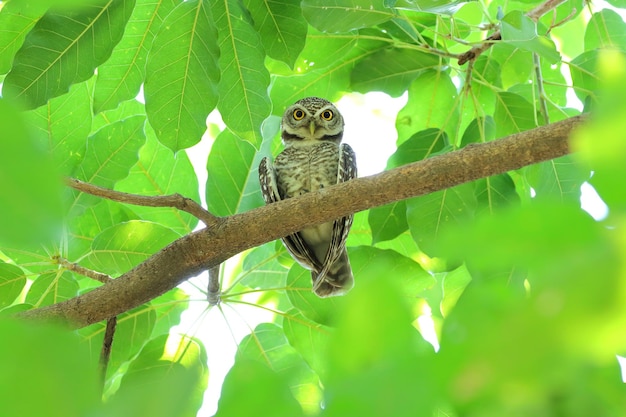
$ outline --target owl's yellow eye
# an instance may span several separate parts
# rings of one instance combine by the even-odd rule
[[[298,121],[303,119],[305,115],[304,111],[301,110],[301,109],[297,109],[293,112],[293,116],[295,120],[299,120]]]
[[[332,120],[333,116],[333,112],[329,110],[326,110],[321,113],[321,117],[325,120],[328,121]]]

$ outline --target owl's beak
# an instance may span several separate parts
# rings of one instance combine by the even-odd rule
[[[314,121],[312,120],[309,125],[310,132],[313,137],[314,134],[316,129],[316,125]]]

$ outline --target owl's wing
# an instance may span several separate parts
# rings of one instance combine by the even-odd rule
[[[321,271],[322,267],[319,262],[309,248],[302,239],[298,232],[287,236],[280,240],[282,240],[286,248],[296,261],[309,270]],[[261,187],[261,191],[266,204],[270,204],[282,200],[278,187],[276,179],[275,171],[269,158],[264,157],[259,166],[259,179]]]
[[[323,263],[323,268],[320,272],[316,281],[313,285],[314,291],[323,283],[326,276],[331,267],[340,256],[345,247],[345,243],[347,239],[353,220],[353,215],[351,215],[334,220],[330,246]],[[356,178],[357,174],[356,157],[354,152],[348,144],[340,144],[339,157],[337,180],[337,184]]]

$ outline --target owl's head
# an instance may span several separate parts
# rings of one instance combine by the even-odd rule
[[[321,141],[330,141],[339,144],[342,138],[344,123],[343,118],[335,106],[330,102],[324,99],[316,97],[307,97],[298,101],[285,110],[282,120],[282,128],[281,135],[283,142],[286,146],[312,144]]]

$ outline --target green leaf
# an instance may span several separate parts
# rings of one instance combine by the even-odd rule
[[[519,10],[515,10],[505,15],[501,21],[501,28],[502,42],[511,44],[516,47],[525,49],[538,54],[549,61],[551,63],[555,63],[559,62],[561,57],[555,46],[554,42],[545,37],[538,36],[537,31],[537,24],[523,12]]]
[[[393,97],[397,97],[404,93],[412,82],[426,69],[435,69],[446,63],[434,55],[411,49],[399,48],[387,48],[379,51],[365,58],[357,63],[352,71],[351,78],[351,85],[354,90],[363,93],[371,91],[380,91],[385,92]]]
[[[89,256],[89,261],[94,265],[96,270],[112,275],[120,275],[128,271],[179,237],[179,235],[170,229],[155,223],[138,220],[133,220],[115,225],[103,231],[92,242],[92,252]]]
[[[0,14],[0,74],[5,74],[10,70],[15,54],[22,45],[25,37],[45,11],[45,8],[40,5],[35,5],[31,2],[21,1],[12,1],[3,4]]]
[[[107,369],[107,374],[109,378],[114,375],[116,371],[121,365],[130,360],[140,351],[149,338],[154,328],[156,316],[154,309],[149,305],[143,305],[136,308],[118,315],[114,341],[109,362]],[[91,363],[98,364],[106,327],[106,322],[100,322],[78,330],[78,332],[91,353]]]
[[[303,0],[301,4],[303,15],[312,26],[321,31],[326,32],[347,32],[353,30],[376,25],[384,22],[394,17],[394,13],[392,8],[388,7],[388,1],[384,0],[365,1],[361,0]]]
[[[312,285],[311,272],[305,269],[295,262],[287,274],[287,295],[292,305],[296,308],[307,318],[317,323],[325,325],[332,325],[336,319],[336,310],[344,301],[343,297],[335,297],[321,298],[314,294],[312,290]]]
[[[573,59],[570,64],[570,71],[576,96],[584,103],[586,102],[588,97],[595,98],[597,93],[599,82],[599,78],[597,74],[598,56],[598,51],[596,50],[585,52]]]
[[[478,215],[485,213],[490,214],[497,210],[510,205],[519,203],[520,199],[516,191],[515,184],[507,173],[481,179],[476,182],[475,192],[478,205],[477,210]]]
[[[107,125],[88,138],[86,154],[76,172],[77,178],[89,183],[112,189],[117,181],[127,177],[131,168],[138,161],[138,151],[145,142],[145,135],[143,129],[145,121],[145,116],[133,116],[123,120]],[[72,206],[80,210],[97,203],[100,199],[86,194],[80,194],[75,199]]]
[[[626,52],[626,25],[622,17],[614,11],[609,9],[603,9],[593,15],[588,24],[585,33],[585,50],[590,51],[596,49],[614,47]]]
[[[280,263],[279,257],[284,256],[286,252],[282,244],[276,246],[275,242],[269,242],[254,249],[247,253],[243,261],[242,272],[239,276],[242,284],[250,288],[260,289],[283,288],[286,284],[287,268]]]
[[[285,378],[278,375],[259,362],[250,360],[241,360],[236,362],[226,377],[223,384],[216,417],[253,416],[263,409],[263,415],[269,417],[297,417],[303,415],[301,407],[291,393]]]
[[[186,416],[196,416],[202,403],[202,393],[206,388],[208,377],[206,366],[206,350],[197,340],[186,337],[163,335],[148,342],[143,348],[137,358],[131,362],[121,382],[119,389],[105,406],[106,415],[138,415],[157,417]]]
[[[412,236],[420,248],[430,255],[434,255],[434,244],[438,239],[443,230],[465,223],[473,218],[476,207],[476,198],[474,192],[474,184],[467,183],[454,187],[407,200],[407,219]]]
[[[497,42],[491,49],[491,53],[490,57],[500,64],[500,75],[501,85],[505,90],[516,84],[527,83],[529,79],[532,79],[533,69],[533,64],[532,53],[527,50],[518,48],[513,45],[501,42]]]
[[[51,305],[74,297],[78,295],[78,285],[72,274],[66,271],[57,270],[56,272],[43,274],[38,277],[33,283],[26,296],[26,302],[36,307]]]
[[[457,100],[457,89],[447,73],[431,70],[427,70],[418,77],[411,85],[409,89],[409,97],[406,106],[399,111],[396,121],[396,127],[398,131],[398,138],[397,143],[401,144],[416,133],[429,128],[436,128],[447,133],[452,142],[456,136],[456,128],[459,118],[459,112]]]
[[[342,35],[328,39],[321,36],[309,34],[305,48],[296,64],[295,73],[288,76],[276,76],[272,86],[271,95],[276,113],[282,115],[284,109],[303,97],[312,96],[323,97],[331,101],[336,101],[341,95],[341,91],[350,90],[350,75],[357,62],[369,56],[378,50],[386,44],[377,40],[361,40],[357,43],[356,34]]]
[[[0,98],[0,125],[2,129],[0,136],[0,244],[18,248],[23,252],[38,246],[42,243],[57,238],[61,223],[61,192],[59,174],[53,167],[49,157],[41,149],[37,140],[27,126],[25,118],[4,100]]]
[[[517,133],[532,129],[536,127],[535,111],[532,105],[522,97],[516,94],[507,92],[502,92],[496,94],[496,105],[494,117],[496,128],[496,137],[500,138],[515,133]]]
[[[156,320],[154,328],[152,332],[152,336],[159,336],[165,334],[169,334],[172,327],[180,324],[181,316],[189,307],[189,295],[179,288],[175,288],[167,292],[151,301],[151,305],[154,307],[156,314]]]
[[[235,361],[248,360],[254,360],[262,363],[281,376],[284,377],[294,396],[308,415],[319,413],[322,394],[319,378],[306,363],[301,356],[289,343],[282,328],[272,323],[262,323],[255,328],[252,333],[244,338],[239,345]]]
[[[218,108],[223,119],[227,126],[238,135],[251,142],[258,149],[262,141],[260,126],[264,119],[270,114],[271,105],[267,92],[270,82],[269,74],[264,65],[265,56],[259,35],[253,28],[245,11],[238,0],[220,0],[212,3],[212,8],[216,26],[219,34],[219,42],[220,52],[219,65],[222,74],[218,89],[220,99],[218,103]]]
[[[72,175],[77,167],[85,156],[87,139],[91,130],[92,113],[90,107],[90,90],[87,82],[73,85],[68,93],[50,100],[45,105],[24,114],[30,125],[34,127],[51,154],[54,162],[60,172],[65,175]]]
[[[407,301],[394,281],[381,282],[380,277],[371,276],[363,281],[351,293],[343,309],[338,311],[339,321],[337,330],[330,339],[328,350],[329,379],[325,383],[325,416],[337,417],[346,415],[346,410],[350,410],[350,415],[389,415],[401,417],[433,416],[436,389],[432,367],[434,351],[411,324],[414,318]]]
[[[246,0],[245,5],[251,15],[259,34],[264,48],[268,56],[284,62],[292,68],[304,46],[307,32],[307,23],[304,19],[298,4],[287,0],[264,2],[253,0]]]
[[[197,178],[194,169],[185,152],[179,152],[175,154],[168,148],[160,144],[152,131],[148,127],[146,144],[139,151],[139,161],[130,171],[128,176],[114,185],[116,190],[139,195],[168,195],[178,193],[197,202],[200,201]],[[191,215],[178,209],[167,207],[152,207],[132,206],[132,209],[141,219],[161,224],[182,235],[189,233],[198,224],[198,219]]]
[[[26,275],[19,267],[0,261],[0,309],[12,304],[25,287],[26,283]]]
[[[406,218],[406,202],[403,200],[390,204],[373,208],[368,211],[368,222],[372,232],[372,244],[393,239],[408,229],[408,224]]]
[[[33,417],[37,416],[60,417],[93,415],[101,401],[97,367],[89,363],[87,351],[79,342],[73,333],[56,326],[28,323],[24,321],[9,321],[5,319],[0,324],[0,333],[9,343],[0,343],[0,392],[2,392],[2,413],[7,416]]]
[[[36,108],[46,103],[49,99],[67,92],[72,84],[84,81],[92,76],[96,67],[108,59],[114,47],[123,36],[126,23],[135,5],[135,0],[109,0],[105,3],[99,0],[86,1],[81,8],[72,9],[50,10],[40,19],[26,37],[22,46],[15,56],[13,67],[5,79],[3,87],[3,96],[20,98],[28,108]]]
[[[125,28],[124,36],[120,42],[114,49],[110,58],[102,65],[98,67],[98,75],[93,97],[95,113],[117,107],[120,102],[136,97],[144,80],[146,72],[146,59],[157,31],[167,16],[179,2],[175,0],[142,0],[137,3]]]
[[[217,67],[217,58],[219,54],[216,42],[217,35],[207,2],[196,0],[181,3],[167,16],[155,38],[146,62],[145,100],[148,118],[160,141],[175,152],[192,146],[199,142],[206,129],[206,118],[215,107],[217,100],[217,83],[219,79],[219,71]]]
[[[380,283],[381,277],[386,277],[394,282],[394,286],[400,290],[409,297],[416,297],[434,284],[434,279],[417,263],[413,260],[404,256],[393,250],[381,249],[369,246],[359,246],[350,250],[350,255],[351,263],[356,282],[354,286],[359,285],[359,280],[368,281],[374,281]],[[341,304],[337,307],[341,308]]]
[[[68,259],[79,259],[91,252],[93,239],[104,230],[114,225],[131,220],[138,220],[137,215],[133,212],[127,206],[104,199],[93,205],[88,207],[78,216],[71,216],[68,222]]]
[[[443,295],[440,306],[441,314],[445,317],[449,315],[464,291],[467,285],[471,282],[472,278],[465,266],[462,266],[451,271],[444,273],[443,280]]]
[[[567,155],[562,157],[529,166],[524,168],[524,175],[530,185],[535,191],[537,199],[550,199],[562,201],[568,201],[577,203],[580,201],[581,189],[582,184],[590,178],[591,172],[577,164],[571,156]]]
[[[206,198],[209,211],[219,216],[225,216],[248,210],[263,205],[259,187],[256,165],[256,150],[250,143],[239,138],[226,128],[218,136],[212,146],[207,163],[208,178],[206,188]],[[246,194],[246,187],[250,182],[255,184],[253,194]]]

